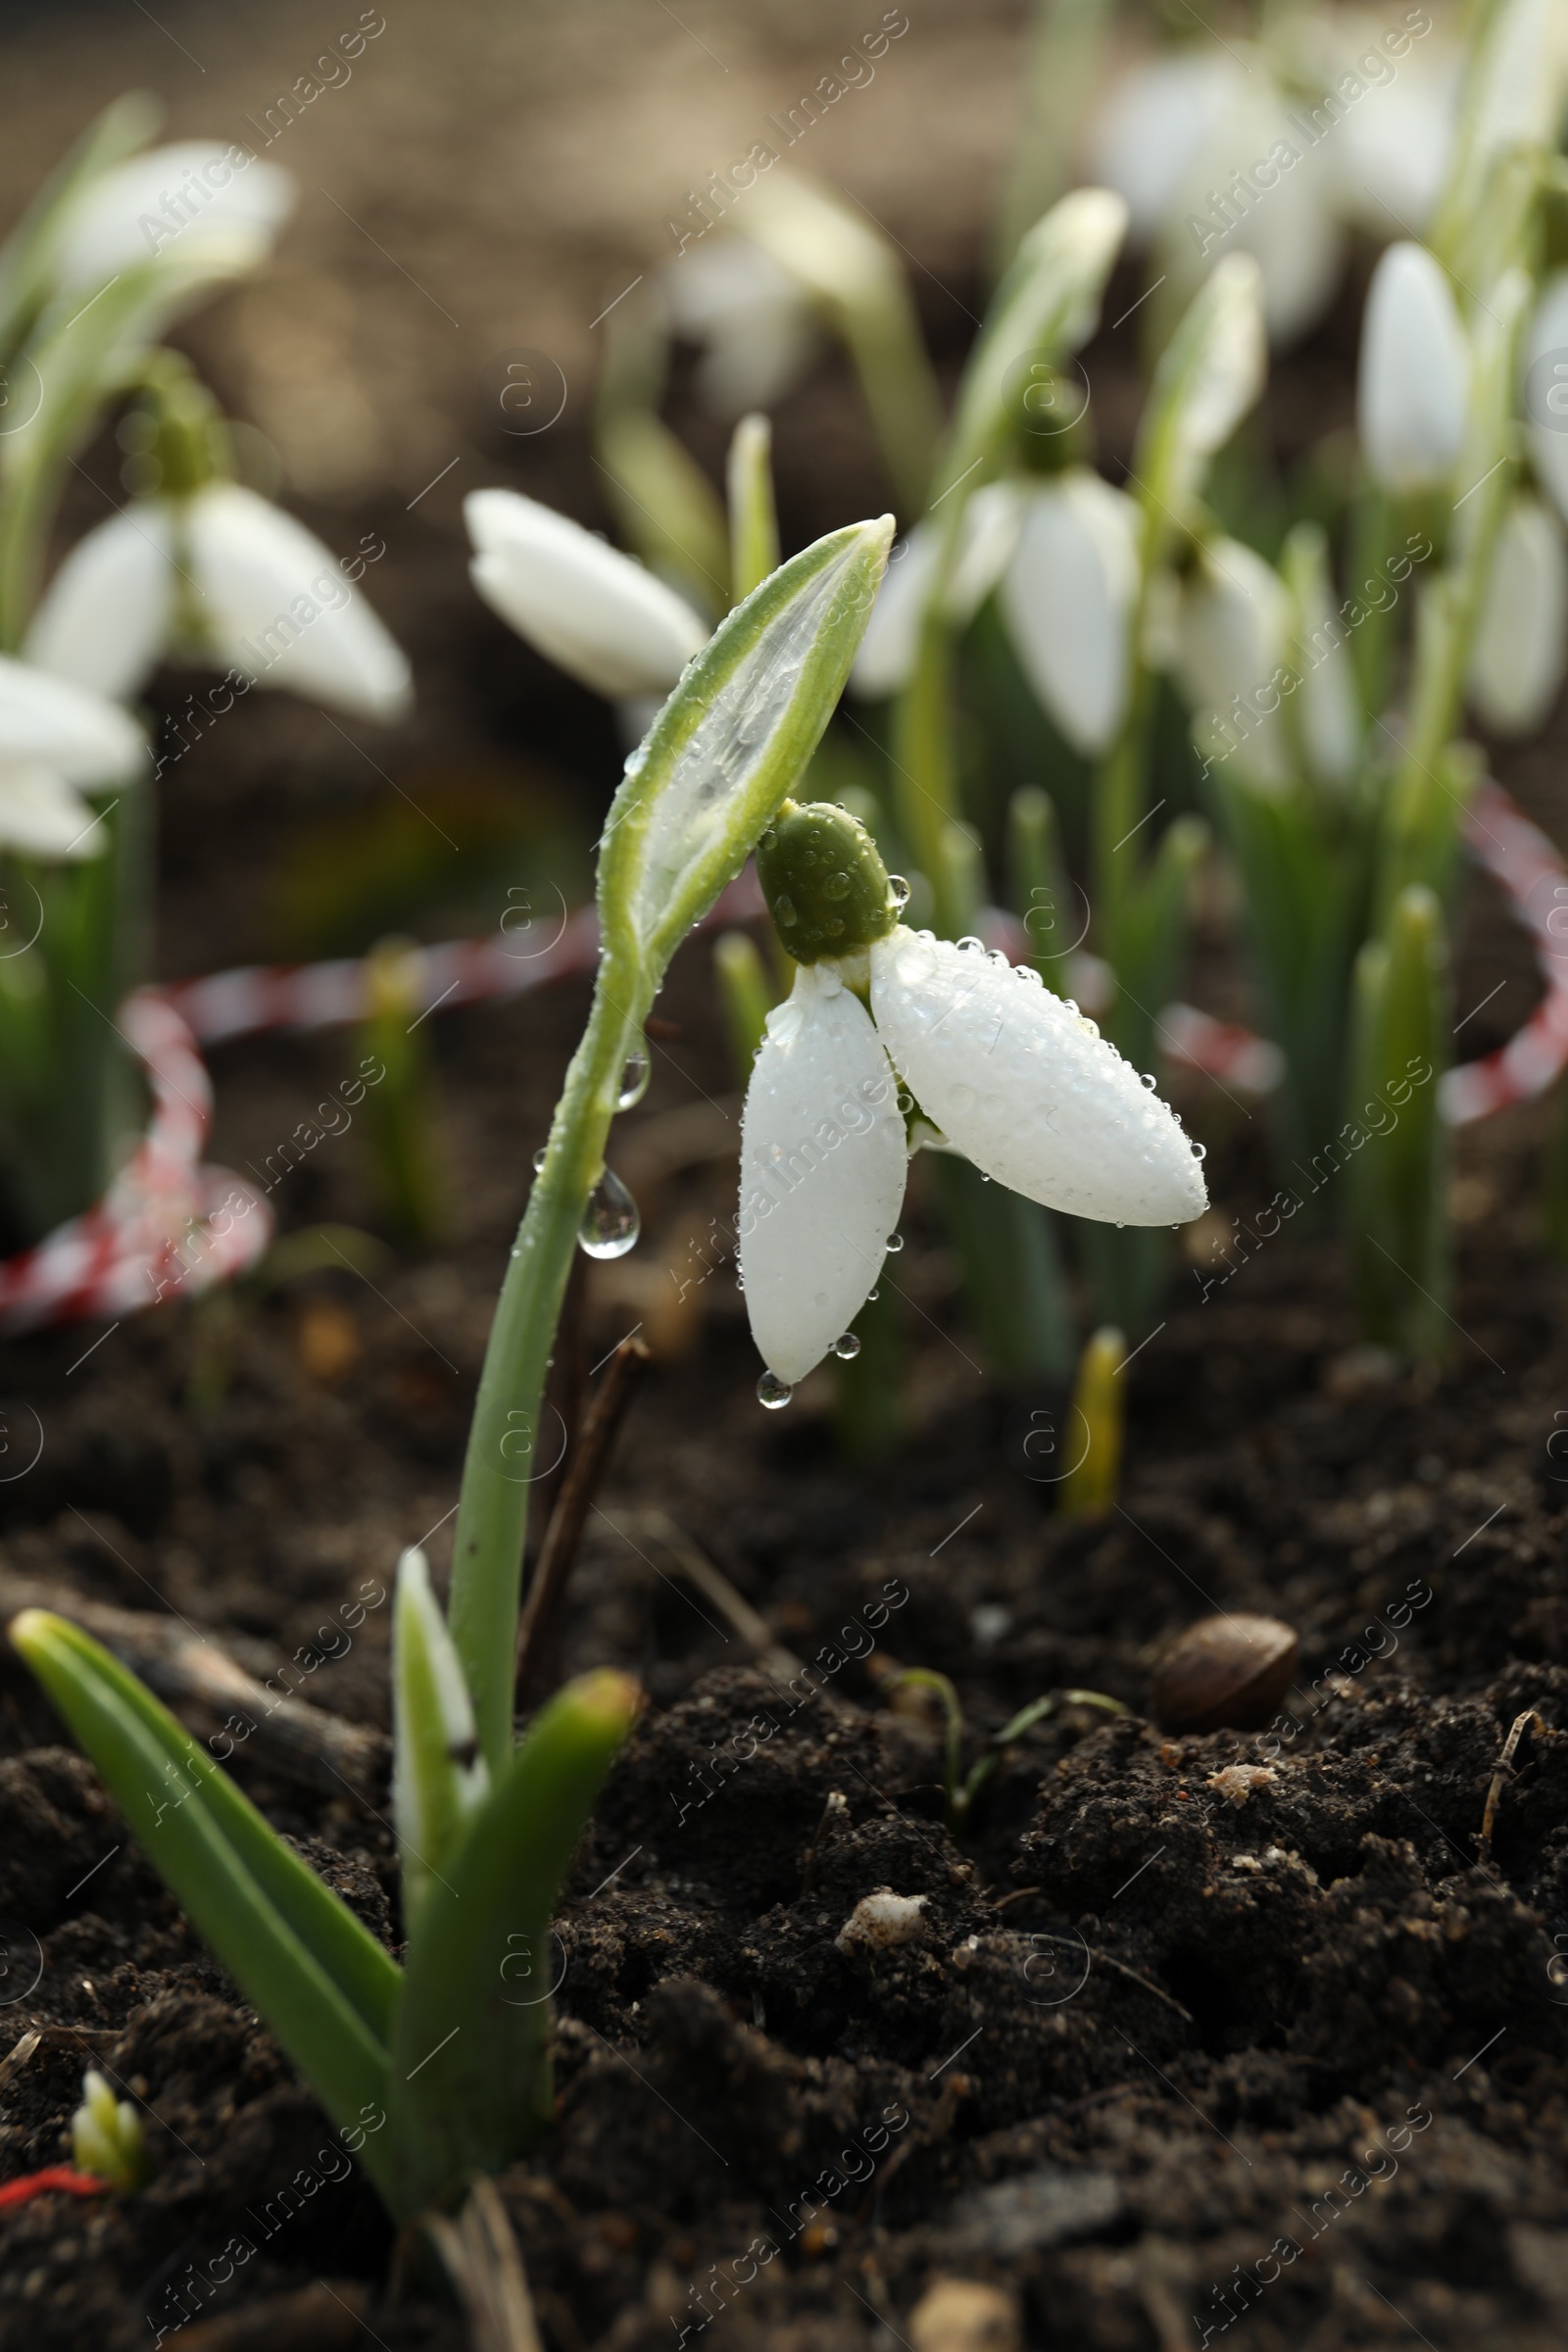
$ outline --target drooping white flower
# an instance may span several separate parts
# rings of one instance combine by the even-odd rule
[[[291,174],[235,145],[192,139],[154,149],[104,172],[85,187],[64,220],[54,268],[57,283],[68,292],[106,284],[118,274],[168,254],[187,270],[209,269],[216,274],[238,274],[254,267],[268,255],[295,200]]]
[[[88,534],[68,557],[41,601],[25,641],[27,661],[57,676],[122,699],[138,693],[161,655],[197,659],[247,676],[255,685],[283,688],[358,715],[390,721],[408,709],[411,671],[403,654],[326,547],[295,519],[232,480],[214,480],[185,498],[142,499]]]
[[[863,831],[838,808],[786,806],[759,851],[759,870],[784,939],[803,956],[791,999],[770,1016],[749,1084],[743,1132],[738,1242],[751,1329],[774,1382],[787,1389],[826,1354],[875,1286],[903,1195],[906,1148],[896,1071],[928,1120],[986,1175],[1052,1208],[1120,1224],[1168,1225],[1200,1215],[1207,1200],[1199,1160],[1172,1112],[1081,1013],[1044,988],[1037,973],[970,942],[955,944],[899,924],[885,874]],[[869,1013],[855,992],[869,988]]]
[[[1089,758],[1099,755],[1113,741],[1125,714],[1130,679],[1130,626],[1139,589],[1139,512],[1134,501],[1086,467],[1076,467],[1026,495],[1018,544],[1002,583],[1001,604],[1021,667],[1069,744]]]
[[[912,530],[891,559],[850,675],[853,690],[866,699],[881,699],[900,691],[912,671],[922,616],[939,550],[939,528],[928,520]],[[996,482],[977,489],[964,506],[957,555],[944,600],[944,614],[956,629],[965,626],[1005,570],[1016,544],[1020,517],[1019,494],[1011,483]]]
[[[1534,732],[1547,715],[1562,681],[1568,648],[1568,556],[1561,522],[1539,499],[1522,495],[1509,506],[1500,530],[1466,678],[1467,694],[1482,722],[1497,735],[1520,736]]]
[[[1545,279],[1529,333],[1525,377],[1526,432],[1531,462],[1537,476],[1563,517],[1568,519],[1568,269],[1560,269]]]
[[[0,657],[0,845],[46,859],[90,858],[106,846],[107,836],[77,787],[108,787],[133,779],[147,755],[143,730],[114,703],[46,675],[21,662]]]
[[[1363,321],[1358,379],[1358,422],[1364,456],[1373,480],[1390,493],[1401,494],[1439,486],[1452,472],[1462,442],[1470,374],[1469,345],[1446,275],[1433,254],[1410,240],[1388,247],[1374,270]]]
[[[1406,33],[1396,63],[1382,26],[1368,19],[1283,11],[1257,42],[1217,54],[1200,47],[1134,62],[1114,82],[1092,134],[1092,172],[1128,201],[1135,240],[1153,247],[1172,301],[1184,302],[1219,254],[1250,251],[1262,266],[1264,313],[1272,341],[1287,344],[1308,329],[1327,309],[1340,276],[1348,222],[1383,236],[1394,219],[1422,227],[1440,191],[1452,137],[1455,60],[1440,37],[1413,51]]]
[[[815,316],[797,279],[748,236],[725,235],[683,251],[663,268],[659,280],[675,333],[703,348],[695,381],[700,398],[720,416],[736,417],[752,409],[769,409],[789,391],[805,368],[818,340]]]
[[[581,682],[610,698],[667,693],[710,633],[706,624],[676,593],[638,564],[561,514],[518,493],[496,489],[471,493],[465,501],[465,516],[476,553],[469,569],[481,597],[527,642]]]
[[[1201,741],[1214,757],[1234,760],[1238,769],[1261,784],[1283,783],[1289,768],[1279,710],[1285,686],[1285,659],[1292,615],[1288,591],[1270,564],[1240,542],[1221,538],[1205,546],[1198,567],[1182,587],[1178,623],[1178,670]]]

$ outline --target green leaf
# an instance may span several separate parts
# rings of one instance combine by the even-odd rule
[[[1209,462],[1260,395],[1266,373],[1267,350],[1261,308],[1261,271],[1252,256],[1235,252],[1222,258],[1194,298],[1159,361],[1142,421],[1130,485],[1145,512],[1145,576],[1162,560],[1177,529],[1188,524]]]
[[[394,1808],[402,1869],[404,1909],[411,1936],[415,1935],[428,1895],[490,1786],[484,1759],[477,1755],[474,1718],[463,1670],[430,1585],[423,1551],[411,1546],[400,1559],[394,1606]]]
[[[1356,965],[1351,1085],[1345,1122],[1327,1155],[1346,1167],[1344,1208],[1355,1293],[1368,1339],[1418,1357],[1435,1358],[1447,1351],[1453,1326],[1445,1306],[1450,1285],[1450,1250],[1446,1215],[1447,1133],[1441,1115],[1439,1080],[1451,1031],[1448,960],[1441,905],[1433,890],[1415,883],[1399,892],[1386,934],[1364,946]]]
[[[1020,417],[1024,384],[1019,375],[1036,358],[1051,362],[1076,349],[1095,331],[1104,285],[1126,231],[1127,210],[1122,200],[1105,189],[1088,188],[1072,191],[1041,219],[1023,239],[992,305],[987,322],[966,366],[954,424],[939,471],[943,498],[963,483],[967,496],[994,463]]]
[[[754,414],[741,417],[733,434],[727,459],[726,479],[730,523],[732,587],[735,602],[741,602],[777,568],[779,561],[779,544],[771,465],[771,424],[765,415]]]
[[[109,104],[39,187],[0,252],[0,350],[12,351],[29,317],[43,302],[69,213],[81,193],[96,179],[143,148],[155,134],[163,112],[157,101],[145,92],[129,92]]]
[[[740,869],[761,830],[806,765],[841,694],[884,567],[893,528],[891,516],[831,532],[791,560],[733,611],[691,664],[628,766],[609,816],[600,864],[599,901],[607,951],[627,950],[659,978],[674,949]]]
[[[386,2098],[387,2049],[400,1980],[396,1965],[340,1900],[274,1835],[255,1807],[128,1671],[78,1628],[47,1612],[27,1609],[12,1622],[9,1636],[104,1779],[128,1826],[197,1929],[267,2022],[340,2129],[362,2124],[365,2110]],[[384,2164],[378,2144],[366,2141],[366,2163],[380,2186]]]
[[[387,2094],[399,2169],[392,2192],[394,2211],[404,2215],[447,2196],[474,2170],[498,2171],[525,2150],[546,2113],[545,2046],[555,1972],[550,1959],[550,1921],[563,1880],[606,1774],[635,1717],[640,1693],[625,1677],[604,1670],[571,1684],[541,1712],[524,1743],[513,1754],[427,1898],[409,1953]]]

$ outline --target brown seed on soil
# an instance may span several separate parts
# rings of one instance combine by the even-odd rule
[[[1293,1629],[1276,1618],[1253,1614],[1213,1615],[1189,1626],[1169,1646],[1155,1667],[1150,1690],[1153,1716],[1164,1730],[1203,1732],[1224,1728],[1250,1728],[1265,1722],[1277,1707],[1295,1673],[1298,1640]]]
[[[1019,2341],[1019,2320],[1015,2299],[991,2283],[942,2276],[929,2286],[910,2317],[909,2324],[914,2352],[1015,2352]]]

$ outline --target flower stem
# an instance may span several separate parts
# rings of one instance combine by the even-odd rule
[[[645,1009],[643,974],[618,968],[616,956],[608,953],[601,962],[587,1027],[569,1066],[546,1150],[509,1262],[486,1350],[462,1483],[450,1602],[450,1627],[472,1698],[480,1746],[494,1774],[505,1763],[512,1746],[512,1696],[521,1563],[549,1357],[586,1204],[604,1170],[605,1144],[616,1106],[628,1044]]]

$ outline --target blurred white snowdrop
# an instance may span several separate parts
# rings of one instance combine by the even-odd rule
[[[637,563],[567,517],[518,493],[494,488],[472,493],[465,500],[465,518],[476,552],[469,569],[479,594],[517,634],[579,681],[609,698],[665,695],[710,634],[707,625],[680,596]]]
[[[1466,676],[1467,696],[1486,727],[1498,735],[1521,736],[1534,732],[1546,717],[1563,679],[1568,643],[1568,557],[1561,522],[1540,499],[1526,495],[1514,499],[1502,521]]]
[[[902,689],[913,668],[921,617],[938,554],[939,530],[929,521],[916,525],[891,558],[851,674],[852,689],[866,699],[881,699]],[[1010,483],[991,483],[972,494],[964,509],[958,551],[944,602],[945,616],[957,628],[966,625],[1003,574],[1016,547],[1020,520],[1019,494]]]
[[[1090,170],[1127,199],[1137,239],[1153,245],[1177,300],[1185,300],[1218,254],[1250,251],[1262,266],[1265,320],[1277,344],[1297,339],[1324,314],[1340,276],[1349,222],[1386,234],[1391,217],[1421,225],[1437,198],[1452,134],[1454,61],[1442,42],[1415,51],[1433,30],[1425,10],[1412,10],[1393,27],[1358,13],[1298,12],[1283,19],[1265,44],[1232,48],[1223,57],[1188,48],[1134,64],[1113,87],[1094,131]]]
[[[214,478],[188,495],[140,499],[79,541],[53,578],[35,613],[24,647],[27,661],[54,675],[122,700],[136,696],[161,657],[192,660],[234,670],[256,685],[285,689],[358,716],[392,721],[410,707],[411,683],[407,660],[328,549],[298,521],[236,482]]]
[[[768,409],[791,389],[809,361],[818,339],[814,312],[797,280],[763,249],[746,236],[728,235],[680,255],[659,274],[671,327],[680,337],[702,347],[696,380],[698,394],[716,415],[733,418],[752,409]]]
[[[22,662],[0,656],[0,845],[44,859],[90,858],[107,846],[107,834],[77,787],[109,787],[135,779],[146,759],[146,740],[140,727],[115,703],[47,675]]]
[[[294,203],[295,188],[290,173],[237,146],[193,139],[156,148],[122,163],[92,180],[68,210],[60,225],[53,274],[62,290],[83,292],[165,254],[176,255],[184,270],[225,275],[245,272],[266,258]]]
[[[886,872],[862,828],[837,807],[785,805],[759,850],[759,870],[781,936],[800,963],[791,997],[769,1015],[749,1085],[743,1124],[738,1232],[745,1296],[754,1338],[768,1369],[759,1393],[773,1403],[830,1350],[875,1286],[903,1200],[908,1155],[899,1078],[948,1144],[990,1177],[1048,1206],[1116,1224],[1166,1225],[1197,1217],[1207,1203],[1200,1162],[1173,1113],[1076,1007],[1045,989],[1037,973],[970,941],[956,944],[905,928]]]
[[[1525,428],[1531,462],[1539,481],[1549,494],[1561,515],[1568,519],[1568,269],[1561,269],[1545,279],[1532,321],[1527,345],[1525,374]]]
[[[1285,782],[1288,764],[1280,709],[1287,678],[1286,655],[1292,615],[1289,594],[1275,569],[1254,552],[1236,540],[1220,539],[1206,544],[1192,574],[1183,582],[1178,624],[1177,672],[1193,710],[1200,739],[1215,757],[1235,759],[1238,769],[1258,783],[1273,786]]]
[[[1022,514],[1017,546],[1002,582],[1001,605],[1021,665],[1044,707],[1072,747],[1088,758],[1103,753],[1118,732],[1126,710],[1131,671],[1131,624],[1138,598],[1140,514],[1135,502],[1086,467],[1077,467],[1021,495]]]
[[[1413,241],[1401,241],[1386,249],[1375,270],[1368,293],[1360,345],[1357,403],[1360,437],[1368,469],[1379,486],[1396,495],[1439,486],[1451,474],[1462,443],[1470,376],[1470,348],[1447,278],[1434,255]]]

